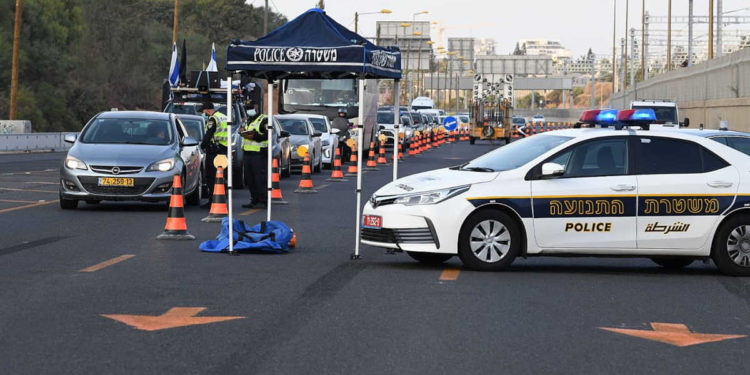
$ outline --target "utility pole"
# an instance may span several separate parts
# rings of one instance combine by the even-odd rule
[[[563,108],[566,109],[568,108],[567,95],[567,90],[563,89],[562,89],[562,94]],[[563,60],[563,76],[564,78],[567,74],[567,65],[568,61],[567,60]],[[614,53],[613,56],[613,84],[617,82],[616,78],[616,71],[614,68]],[[613,50],[614,52],[614,47]]]
[[[649,25],[649,13],[645,11],[644,17],[643,30],[644,30],[642,38],[642,51],[643,57],[642,55],[643,65],[643,79],[645,82],[649,77],[649,72],[648,49],[648,45],[649,31],[648,33]]]
[[[717,25],[716,30],[717,28],[716,35],[716,57],[722,56],[722,27],[723,29],[722,21],[722,17],[723,7],[722,0],[717,0]]]
[[[627,80],[628,58],[627,50],[628,42],[628,31],[629,9],[629,0],[626,0],[625,19],[625,48],[623,49],[624,53],[623,63],[624,69],[623,90],[627,90]]]
[[[672,67],[671,56],[672,51],[671,44],[671,39],[672,29],[671,25],[672,21],[672,0],[668,0],[668,14],[667,47],[667,55],[666,59],[667,63],[667,71],[671,71]]]
[[[689,5],[688,28],[688,46],[687,67],[692,66],[693,44],[693,0],[689,0]]]
[[[635,56],[636,51],[635,38],[635,29],[631,27],[630,31],[631,35],[631,58]],[[635,63],[631,63],[630,66],[630,85],[633,86],[635,85],[635,71],[634,67]]]
[[[591,77],[590,81],[591,89],[591,93],[590,106],[592,109],[595,108],[595,85],[596,81],[595,76],[595,60],[593,56],[591,56]]]
[[[613,92],[618,92],[616,61],[616,22],[617,18],[616,14],[617,6],[617,0],[614,0],[613,15],[613,31],[612,54],[612,72]],[[567,108],[566,94],[565,90],[562,91],[563,96],[564,108]],[[564,62],[564,74],[565,76],[567,66],[566,62]]]
[[[174,10],[173,31],[173,44],[175,44],[177,40],[178,19],[179,7],[179,0],[175,0],[174,6]]]
[[[708,30],[708,58],[709,60],[713,59],[714,55],[714,0],[709,0],[709,12],[708,23],[709,21]]]
[[[355,12],[354,22],[355,28],[354,32],[357,33],[358,33],[358,16],[359,16],[358,12]]]
[[[17,88],[18,90],[18,60],[19,50],[20,34],[21,12],[21,0],[16,0],[15,18],[13,44],[12,68],[11,77],[11,88],[10,103],[9,120],[16,120]]]
[[[268,0],[266,0],[266,5],[263,9],[263,35],[269,34],[268,33]],[[320,4],[318,4],[318,7],[320,7]]]
[[[646,11],[646,0],[642,0],[641,5],[641,73],[641,80],[645,81],[648,77],[648,73],[646,73]]]
[[[623,89],[622,91],[624,91],[626,86],[627,74],[626,68],[627,64],[625,63],[626,59],[627,51],[625,38],[621,38],[621,59],[622,63],[621,70],[621,81]],[[622,97],[625,98],[625,96]]]

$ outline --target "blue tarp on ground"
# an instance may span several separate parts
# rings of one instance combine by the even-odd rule
[[[289,252],[289,243],[294,236],[293,232],[285,223],[278,221],[269,221],[249,227],[242,221],[233,219],[233,237],[234,243],[233,250],[238,251],[258,251],[274,253]],[[207,252],[223,252],[228,251],[229,241],[228,217],[222,218],[222,228],[216,239],[203,242],[199,246],[200,250]]]
[[[377,46],[328,17],[322,9],[313,8],[255,41],[232,41],[227,49],[227,71],[244,71],[251,76],[267,79],[314,79],[365,78],[382,78],[401,79],[401,53],[397,47],[383,47]]]

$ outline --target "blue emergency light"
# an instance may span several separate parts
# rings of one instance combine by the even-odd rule
[[[615,123],[617,119],[618,110],[614,109],[604,109],[599,112],[595,119],[595,122],[603,126],[608,126]]]
[[[634,126],[638,126],[645,130],[648,130],[651,124],[656,121],[656,117],[655,113],[653,109],[632,109],[620,111],[617,115],[617,121],[622,123],[626,125]]]

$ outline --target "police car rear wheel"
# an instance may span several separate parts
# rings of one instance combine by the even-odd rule
[[[652,257],[651,260],[655,263],[665,268],[670,269],[677,269],[685,267],[693,263],[694,259],[687,257]]]
[[[714,262],[722,273],[738,276],[750,276],[750,215],[740,215],[731,218],[722,225],[718,231],[716,240],[713,247],[712,256]]]
[[[504,269],[511,264],[520,251],[520,231],[515,221],[504,212],[492,210],[484,210],[470,217],[464,224],[460,233],[458,250],[459,256],[464,264],[471,268],[482,270],[492,271]]]
[[[407,251],[406,253],[412,258],[417,261],[427,264],[436,265],[441,264],[453,257],[453,254],[430,253],[422,252],[413,252]]]

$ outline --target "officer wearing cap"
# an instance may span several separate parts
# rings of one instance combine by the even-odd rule
[[[243,160],[243,169],[246,183],[250,192],[251,198],[250,202],[241,206],[245,208],[265,208],[267,204],[268,192],[267,190],[268,140],[267,130],[268,118],[265,114],[260,114],[249,123],[241,133],[242,137],[242,147],[244,155]]]
[[[349,122],[347,118],[347,108],[342,107],[337,110],[337,117],[334,118],[331,123],[332,128],[339,129],[339,146],[341,149],[342,156],[344,160],[348,160],[351,151],[349,147],[345,143],[345,139],[349,137]]]
[[[204,102],[202,108],[204,115],[208,116],[206,133],[201,143],[201,148],[206,154],[206,178],[208,186],[209,198],[212,196],[215,183],[216,172],[216,168],[213,161],[216,156],[221,154],[226,155],[228,142],[228,127],[226,115],[218,111],[215,111],[213,103],[209,102]],[[229,171],[225,171],[225,185],[228,180],[228,175]]]

